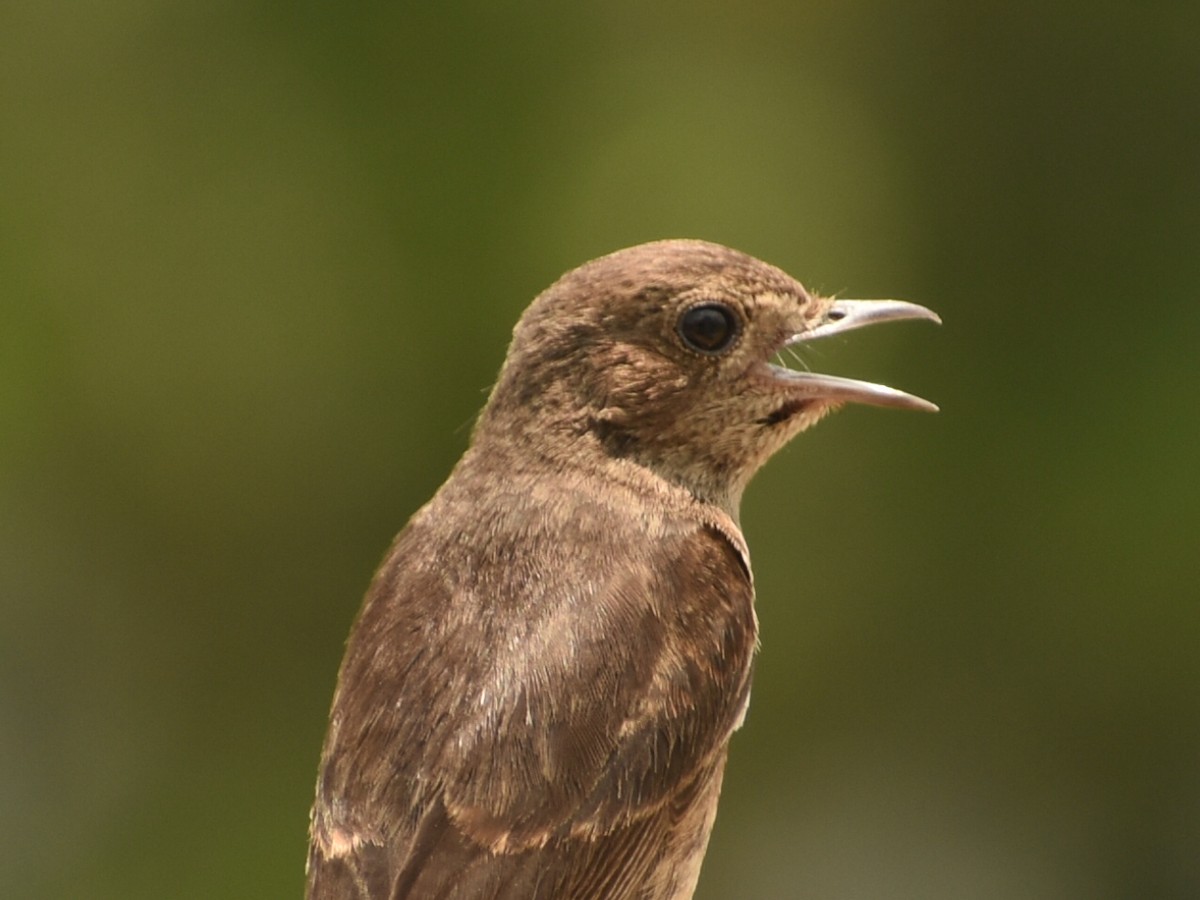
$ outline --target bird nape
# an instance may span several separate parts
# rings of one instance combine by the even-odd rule
[[[524,313],[469,447],[444,485],[398,535],[376,574],[352,630],[337,682],[312,813],[307,883],[308,900],[532,900],[681,900],[692,896],[714,818],[729,741],[746,713],[757,632],[750,562],[738,519],[739,498],[755,471],[791,438],[846,402],[922,410],[937,409],[927,401],[882,385],[786,368],[773,361],[795,344],[880,321],[938,317],[923,307],[899,301],[832,300],[811,294],[784,272],[745,254],[708,242],[675,240],[624,249],[574,269],[540,295]]]

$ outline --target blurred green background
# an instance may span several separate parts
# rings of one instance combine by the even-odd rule
[[[939,417],[851,408],[795,442],[751,486],[742,515],[756,563],[763,642],[750,720],[735,739],[723,802],[698,898],[1179,898],[1200,896],[1200,81],[1200,7],[1195,3],[785,3],[446,4],[8,0],[0,12],[0,893],[11,898],[299,897],[314,773],[341,646],[370,575],[393,534],[441,482],[462,450],[520,310],[561,272],[608,250],[664,236],[697,236],[728,243],[784,267],[816,290],[920,300],[944,315],[944,329],[902,324],[819,345],[816,368],[889,382],[940,402]]]

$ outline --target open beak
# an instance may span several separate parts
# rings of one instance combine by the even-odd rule
[[[791,388],[816,399],[936,412],[938,407],[927,400],[887,386],[835,376],[787,369],[785,376]],[[874,323],[910,319],[925,319],[941,324],[937,314],[920,305],[898,300],[863,300],[845,299],[834,301],[819,324],[790,337],[784,346],[790,346],[826,336],[838,334]]]

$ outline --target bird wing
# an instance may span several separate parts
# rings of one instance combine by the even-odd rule
[[[398,539],[366,597],[340,673],[314,808],[308,896],[311,900],[602,898],[689,897],[712,822],[728,738],[744,711],[756,634],[749,572],[739,552],[719,530],[696,523],[648,541],[621,534],[615,523],[575,513],[569,538],[491,527],[466,550],[415,520]]]

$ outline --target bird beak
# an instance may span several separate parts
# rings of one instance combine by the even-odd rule
[[[866,300],[845,299],[833,301],[820,324],[795,334],[786,342],[786,346],[841,333],[875,323],[911,319],[926,319],[940,324],[940,316],[923,306],[899,300]],[[817,373],[789,370],[787,379],[793,387],[814,398],[841,402],[850,402],[931,412],[939,411],[936,405],[919,397],[879,384]]]

